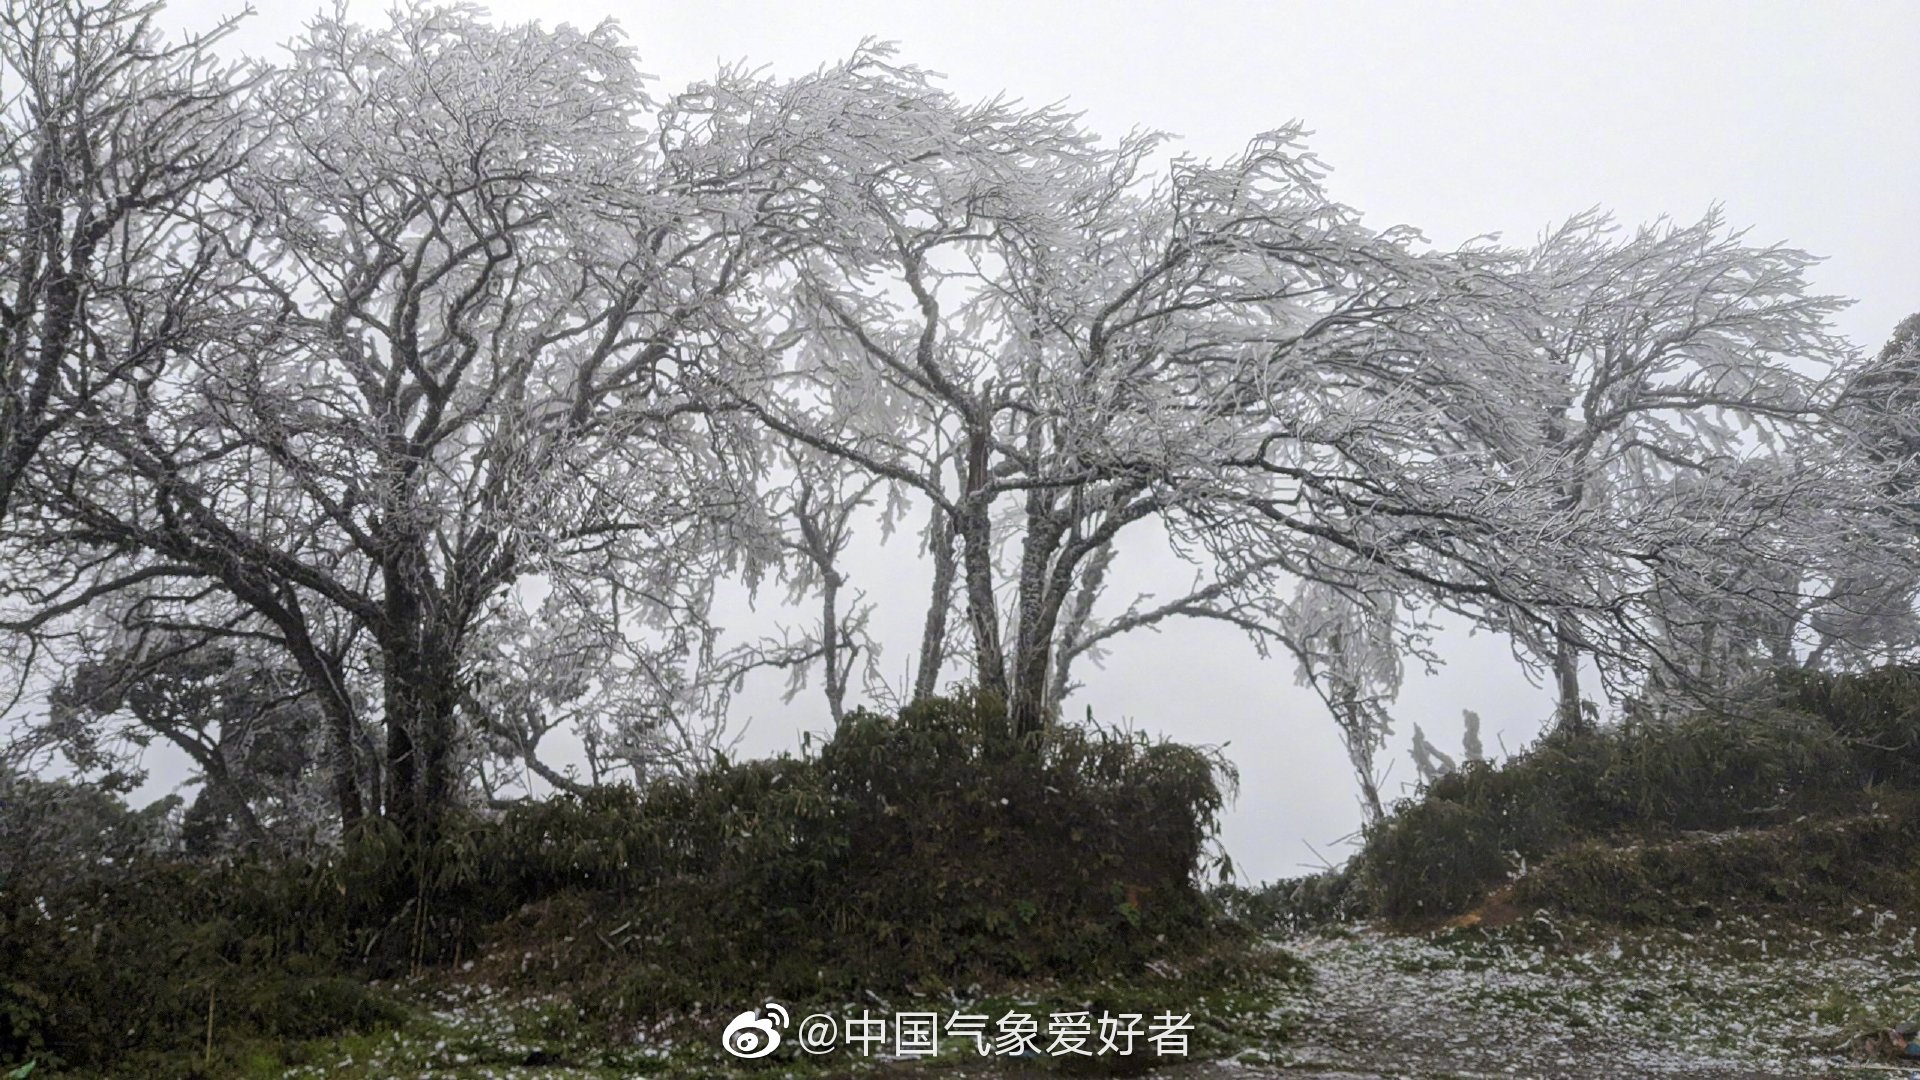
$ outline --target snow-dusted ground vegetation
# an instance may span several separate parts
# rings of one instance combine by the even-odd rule
[[[1471,931],[1427,936],[1397,936],[1370,929],[1310,936],[1289,944],[1313,971],[1313,987],[1282,1007],[1292,1038],[1266,1060],[1384,1075],[1483,1077],[1810,1077],[1847,1074],[1862,1064],[1858,1044],[1875,1031],[1920,1014],[1920,976],[1914,928],[1885,912],[1863,914],[1855,932],[1823,932],[1747,919],[1708,923],[1688,931],[1635,932],[1556,924],[1543,916],[1489,934]]]

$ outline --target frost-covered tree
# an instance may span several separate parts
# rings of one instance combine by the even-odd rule
[[[960,101],[880,47],[786,83],[736,68],[661,102],[650,99],[616,31],[493,26],[467,10],[408,7],[377,30],[322,16],[250,90],[229,164],[197,181],[178,230],[152,248],[197,268],[186,330],[102,315],[90,356],[140,355],[77,397],[17,476],[31,512],[6,526],[11,629],[88,647],[180,635],[283,653],[317,716],[339,821],[387,812],[425,834],[453,802],[499,793],[520,769],[565,788],[582,782],[542,759],[544,740],[564,726],[586,745],[589,781],[698,766],[741,675],[768,666],[820,680],[836,717],[876,652],[849,557],[857,529],[917,522],[932,578],[910,692],[925,697],[956,658],[1028,735],[1056,716],[1075,670],[1122,634],[1190,616],[1224,621],[1289,654],[1335,716],[1367,784],[1404,662],[1429,662],[1436,611],[1511,635],[1557,676],[1566,723],[1580,716],[1580,663],[1641,688],[1657,673],[1698,680],[1837,618],[1872,540],[1845,498],[1852,467],[1815,368],[1842,356],[1796,251],[1749,246],[1714,219],[1623,234],[1588,214],[1524,250],[1484,241],[1437,251],[1408,229],[1375,230],[1327,194],[1298,127],[1269,132],[1223,162],[1173,156],[1149,133],[1104,143],[1060,110]],[[724,641],[707,616],[717,581],[785,584],[803,625]],[[1192,568],[1190,585],[1167,596],[1132,578],[1126,552],[1158,543]]]
[[[1340,567],[1335,587],[1364,591],[1414,567],[1364,555],[1382,492],[1406,497],[1396,511],[1431,528],[1456,515],[1475,485],[1449,457],[1465,439],[1458,418],[1484,412],[1488,389],[1533,377],[1496,352],[1450,349],[1475,334],[1481,291],[1511,293],[1478,252],[1422,253],[1408,232],[1373,233],[1320,190],[1317,170],[1292,129],[1264,137],[1223,164],[1181,159],[1160,167],[1160,140],[1143,135],[1103,145],[1062,114],[994,101],[966,107],[877,50],[781,92],[805,100],[815,125],[756,132],[750,144],[791,165],[810,200],[794,225],[813,241],[781,281],[784,310],[765,338],[779,364],[737,394],[773,434],[837,456],[934,507],[931,550],[957,542],[957,579],[978,684],[1007,700],[1017,731],[1034,731],[1056,707],[1064,664],[1102,634],[1089,623],[1120,532],[1150,520],[1204,569],[1196,598]],[[1479,506],[1486,530],[1507,507]],[[1366,561],[1366,583],[1344,573]]]
[[[266,137],[230,179],[222,249],[238,268],[224,329],[103,395],[37,486],[60,525],[56,545],[38,548],[36,580],[74,601],[138,587],[155,618],[194,621],[207,593],[240,609],[228,632],[268,638],[291,655],[327,717],[342,820],[377,809],[425,832],[462,793],[492,681],[480,671],[504,655],[485,631],[517,607],[531,634],[579,644],[589,691],[620,683],[635,715],[688,694],[681,662],[706,644],[697,624],[745,500],[730,439],[702,387],[727,360],[725,298],[743,279],[748,218],[729,215],[752,189],[752,178],[704,171],[700,133],[650,99],[615,29],[496,28],[467,11],[408,8],[377,30],[322,16],[295,43],[285,66],[262,74],[256,112]],[[352,762],[357,730],[370,724],[383,742],[380,792],[361,791]],[[352,692],[356,669],[378,680],[371,695]]]
[[[166,42],[153,23],[161,5],[130,0],[9,0],[0,6],[0,259],[0,521],[6,518],[30,462],[55,432],[110,388],[153,367],[205,335],[210,296],[221,288],[219,238],[201,218],[243,149],[248,135],[236,109],[240,86],[234,72],[216,61],[212,48],[233,26],[232,20],[180,41]]]
[[[1414,724],[1410,751],[1418,781],[1423,784],[1428,784],[1457,770],[1463,759],[1467,763],[1487,761],[1480,735],[1481,719],[1477,713],[1469,709],[1463,712],[1462,759],[1458,760],[1441,750],[1430,741],[1420,725]]]
[[[114,761],[113,742],[124,741],[140,748],[161,739],[183,751],[197,768],[201,791],[185,816],[182,838],[193,852],[238,845],[291,845],[324,830],[325,786],[313,766],[323,729],[302,678],[281,652],[260,642],[244,643],[230,639],[211,644],[194,635],[140,638],[132,649],[111,653],[71,668],[49,696],[52,733],[61,738],[64,757],[84,770],[98,760]]]
[[[1920,504],[1920,398],[1920,314],[1903,319],[1883,347],[1847,369],[1829,416],[1831,434],[1824,444],[1838,497],[1832,501],[1833,536],[1848,543],[1826,544],[1816,565],[1833,586],[1830,599],[1809,612],[1814,663],[1837,653],[1842,661],[1881,656],[1887,647],[1912,646],[1920,637],[1915,608],[1920,590]]]
[[[1850,370],[1834,411],[1856,436],[1858,449],[1877,460],[1892,463],[1920,456],[1920,312],[1901,320],[1884,346],[1871,358]]]
[[[728,661],[741,677],[757,668],[783,669],[789,674],[786,700],[791,701],[807,686],[809,673],[817,663],[829,714],[836,723],[846,715],[848,692],[858,671],[871,680],[879,646],[867,632],[872,606],[852,582],[847,550],[862,523],[876,519],[882,528],[892,528],[892,515],[872,502],[881,481],[799,442],[783,443],[767,508],[782,555],[778,572],[785,587],[785,604],[805,610],[810,602],[818,613],[802,629],[782,628],[780,635],[742,644],[733,650]]]
[[[1378,822],[1385,813],[1380,791],[1385,772],[1377,765],[1378,754],[1392,733],[1392,719],[1387,709],[1398,693],[1403,675],[1395,627],[1399,599],[1389,595],[1351,597],[1340,594],[1317,582],[1306,582],[1296,600],[1296,609],[1277,620],[1297,661],[1299,681],[1315,691],[1335,721],[1360,788],[1362,806],[1367,823]]]
[[[1586,724],[1579,677],[1582,656],[1633,657],[1666,674],[1712,675],[1694,662],[1728,620],[1779,617],[1796,609],[1804,590],[1795,562],[1808,553],[1794,520],[1818,513],[1816,480],[1793,462],[1794,448],[1809,439],[1826,403],[1820,379],[1847,356],[1847,348],[1827,322],[1844,301],[1810,294],[1804,275],[1812,257],[1782,246],[1756,247],[1725,227],[1717,210],[1689,226],[1664,221],[1624,232],[1603,215],[1584,213],[1547,234],[1526,256],[1527,335],[1548,376],[1531,436],[1500,449],[1544,464],[1559,492],[1556,508],[1568,521],[1597,520],[1605,531],[1578,549],[1589,611],[1614,606],[1619,643],[1573,609],[1555,615],[1550,626],[1525,628],[1521,637],[1549,663],[1558,690],[1558,726],[1574,730]]]

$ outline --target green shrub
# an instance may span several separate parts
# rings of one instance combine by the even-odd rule
[[[289,934],[317,909],[311,904],[266,918],[259,877],[241,868],[157,864],[134,869],[117,882],[94,881],[66,891],[32,899],[16,891],[0,891],[0,1060],[35,1057],[49,1063],[94,1066],[140,1051],[186,1051],[204,1047],[211,1012],[215,1039],[302,1038],[388,1026],[399,1017],[394,1005],[369,991],[342,950],[332,947],[339,935],[313,935],[311,926]]]
[[[1857,766],[1870,782],[1913,787],[1913,759],[1920,750],[1920,666],[1889,666],[1862,673],[1838,675],[1800,670],[1783,671],[1777,678],[1786,705],[1821,720],[1849,744]]]
[[[1857,924],[1864,914],[1881,910],[1912,911],[1920,894],[1920,872],[1907,856],[1920,838],[1920,817],[1904,804],[1879,812],[1834,818],[1811,818],[1767,828],[1694,835],[1662,842],[1617,846],[1586,840],[1555,853],[1514,883],[1513,902],[1523,909],[1542,908],[1628,924],[1683,923],[1736,910],[1747,914],[1772,910],[1798,919],[1842,925]]]
[[[1345,866],[1305,876],[1277,880],[1252,889],[1227,882],[1214,888],[1212,896],[1225,922],[1256,934],[1270,935],[1295,933],[1329,924],[1350,921],[1372,913],[1350,863]]]
[[[1171,941],[1194,938],[1208,923],[1199,876],[1222,801],[1216,763],[1190,748],[1059,728],[1034,745],[1011,745],[997,708],[968,699],[922,702],[896,719],[866,712],[850,715],[813,757],[720,765],[685,784],[552,801],[511,813],[489,840],[500,849],[480,860],[526,904],[564,887],[606,897],[594,924],[617,960],[592,945],[550,958],[547,972],[574,967],[626,972],[608,992],[621,1014],[756,992],[803,996],[881,985],[935,985],[1044,974],[1090,975],[1137,968]]]
[[[1780,706],[1741,718],[1709,713],[1574,736],[1550,734],[1524,753],[1497,766],[1476,762],[1438,779],[1371,829],[1354,866],[1370,909],[1392,920],[1413,921],[1457,914],[1469,909],[1518,869],[1577,844],[1669,839],[1688,831],[1717,831],[1783,823],[1804,814],[1845,814],[1864,807],[1869,789],[1911,787],[1914,748],[1920,747],[1920,671],[1892,668],[1853,676],[1792,672],[1780,675]]]
[[[114,876],[141,859],[166,849],[174,831],[172,818],[182,801],[171,795],[139,810],[129,808],[120,796],[135,786],[136,778],[116,771],[97,783],[39,779],[0,768],[0,884],[13,889],[52,890],[100,876]]]
[[[806,997],[894,985],[924,988],[1030,976],[1090,977],[1141,970],[1149,959],[1195,944],[1211,923],[1200,880],[1222,803],[1222,764],[1188,747],[1064,728],[1015,744],[994,704],[972,699],[926,701],[897,718],[855,713],[811,756],[716,765],[690,779],[639,790],[612,788],[520,805],[494,820],[455,815],[432,851],[415,851],[389,822],[368,821],[328,858],[190,863],[148,856],[54,885],[0,885],[0,1058],[84,1066],[205,1050],[210,1010],[216,1042],[312,1038],[388,1025],[396,1015],[366,979],[469,958],[488,965],[482,976],[572,992],[598,1022],[620,1023],[699,1002]]]

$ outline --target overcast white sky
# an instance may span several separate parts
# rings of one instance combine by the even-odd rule
[[[1299,118],[1315,133],[1310,145],[1332,169],[1331,194],[1365,212],[1370,225],[1413,224],[1442,246],[1492,231],[1523,241],[1558,219],[1597,204],[1634,223],[1665,213],[1691,220],[1717,202],[1759,242],[1784,241],[1828,258],[1813,276],[1818,289],[1858,300],[1838,324],[1859,346],[1875,349],[1920,301],[1920,2],[1577,3],[1056,3],[1033,0],[793,2],[590,0],[570,5],[502,1],[488,6],[502,20],[619,21],[666,89],[741,58],[795,75],[847,54],[864,36],[898,41],[907,60],[944,75],[968,99],[1005,92],[1034,104],[1064,100],[1109,136],[1140,125],[1184,136],[1181,148],[1204,157],[1232,154],[1253,134]],[[1069,709],[1198,742],[1229,743],[1244,785],[1225,832],[1232,857],[1252,879],[1288,875],[1359,823],[1353,782],[1329,720],[1293,682],[1291,661],[1257,662],[1243,640],[1219,628],[1178,627],[1125,643]],[[1412,775],[1404,745],[1416,720],[1444,748],[1457,748],[1461,708],[1482,713],[1489,747],[1519,748],[1537,733],[1548,699],[1518,676],[1503,641],[1449,638],[1450,669],[1435,679],[1412,679],[1401,703],[1390,790]],[[825,726],[811,698],[789,711],[766,686],[746,696],[754,751],[793,746],[801,729]],[[265,0],[235,43],[262,56],[294,33],[314,6]],[[175,1],[168,22],[198,28],[237,6],[217,0]],[[901,631],[888,666],[906,664],[919,607],[908,604]],[[369,22],[387,5],[359,0],[351,10]]]

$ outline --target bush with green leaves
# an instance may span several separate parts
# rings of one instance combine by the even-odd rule
[[[304,1038],[383,1026],[397,1019],[397,1008],[365,984],[339,907],[325,902],[332,889],[313,889],[322,879],[308,867],[205,866],[156,862],[38,896],[0,888],[0,1061],[35,1058],[51,1064],[97,1066],[133,1055],[197,1051],[212,1039]]]
[[[92,1065],[205,1048],[210,1013],[216,1041],[310,1037],[388,1024],[392,1010],[366,980],[473,958],[481,977],[570,994],[595,1021],[618,1027],[702,1002],[831,997],[887,987],[933,988],[1044,977],[1090,979],[1142,970],[1151,959],[1192,947],[1213,928],[1202,886],[1230,771],[1221,761],[1184,746],[1063,726],[1017,741],[990,699],[924,701],[897,717],[855,712],[811,755],[715,765],[693,777],[644,789],[608,788],[520,805],[499,816],[451,822],[433,851],[416,851],[391,823],[366,822],[335,855],[303,860],[262,855],[193,862],[152,857],[52,889],[0,887],[0,1060]]]
[[[1708,712],[1577,735],[1551,733],[1527,751],[1502,764],[1472,763],[1437,779],[1371,830],[1353,868],[1372,912],[1394,920],[1415,921],[1461,913],[1478,903],[1522,866],[1535,866],[1564,850],[1627,841],[1664,843],[1687,833],[1782,825],[1804,815],[1843,816],[1864,810],[1880,792],[1920,786],[1913,764],[1920,744],[1920,669],[1893,667],[1854,675],[1788,671],[1778,676],[1774,701],[1745,717]]]
[[[1913,778],[1916,755],[1920,755],[1920,667],[1897,665],[1856,674],[1837,675],[1799,670],[1782,671],[1777,681],[1787,707],[1820,719],[1849,745],[1858,766],[1872,783],[1888,782],[1899,786],[1919,786]]]
[[[480,856],[495,886],[514,890],[494,903],[533,903],[564,888],[605,896],[593,928],[606,935],[568,963],[622,973],[612,992],[622,1013],[757,991],[800,997],[906,983],[924,986],[1047,974],[1087,975],[1137,969],[1153,956],[1204,931],[1209,918],[1200,883],[1222,802],[1220,763],[1189,747],[1059,727],[1023,744],[1007,737],[1004,714],[988,700],[965,698],[920,702],[896,718],[865,712],[850,714],[814,756],[716,766],[687,783],[550,801],[513,812],[487,840],[498,849]],[[618,959],[606,965],[603,943]]]
[[[1920,871],[1907,856],[1920,840],[1920,818],[1907,795],[1888,795],[1873,810],[1844,816],[1809,816],[1769,828],[1692,835],[1625,846],[1585,840],[1558,851],[1513,884],[1512,902],[1521,910],[1541,909],[1631,925],[1686,923],[1736,912],[1747,915],[1772,913],[1839,928],[1857,927],[1881,911],[1911,912],[1920,896]]]
[[[1286,935],[1329,924],[1349,921],[1369,915],[1368,899],[1350,863],[1337,868],[1291,878],[1281,879],[1251,888],[1228,882],[1218,886],[1210,893],[1225,924],[1258,935]]]

